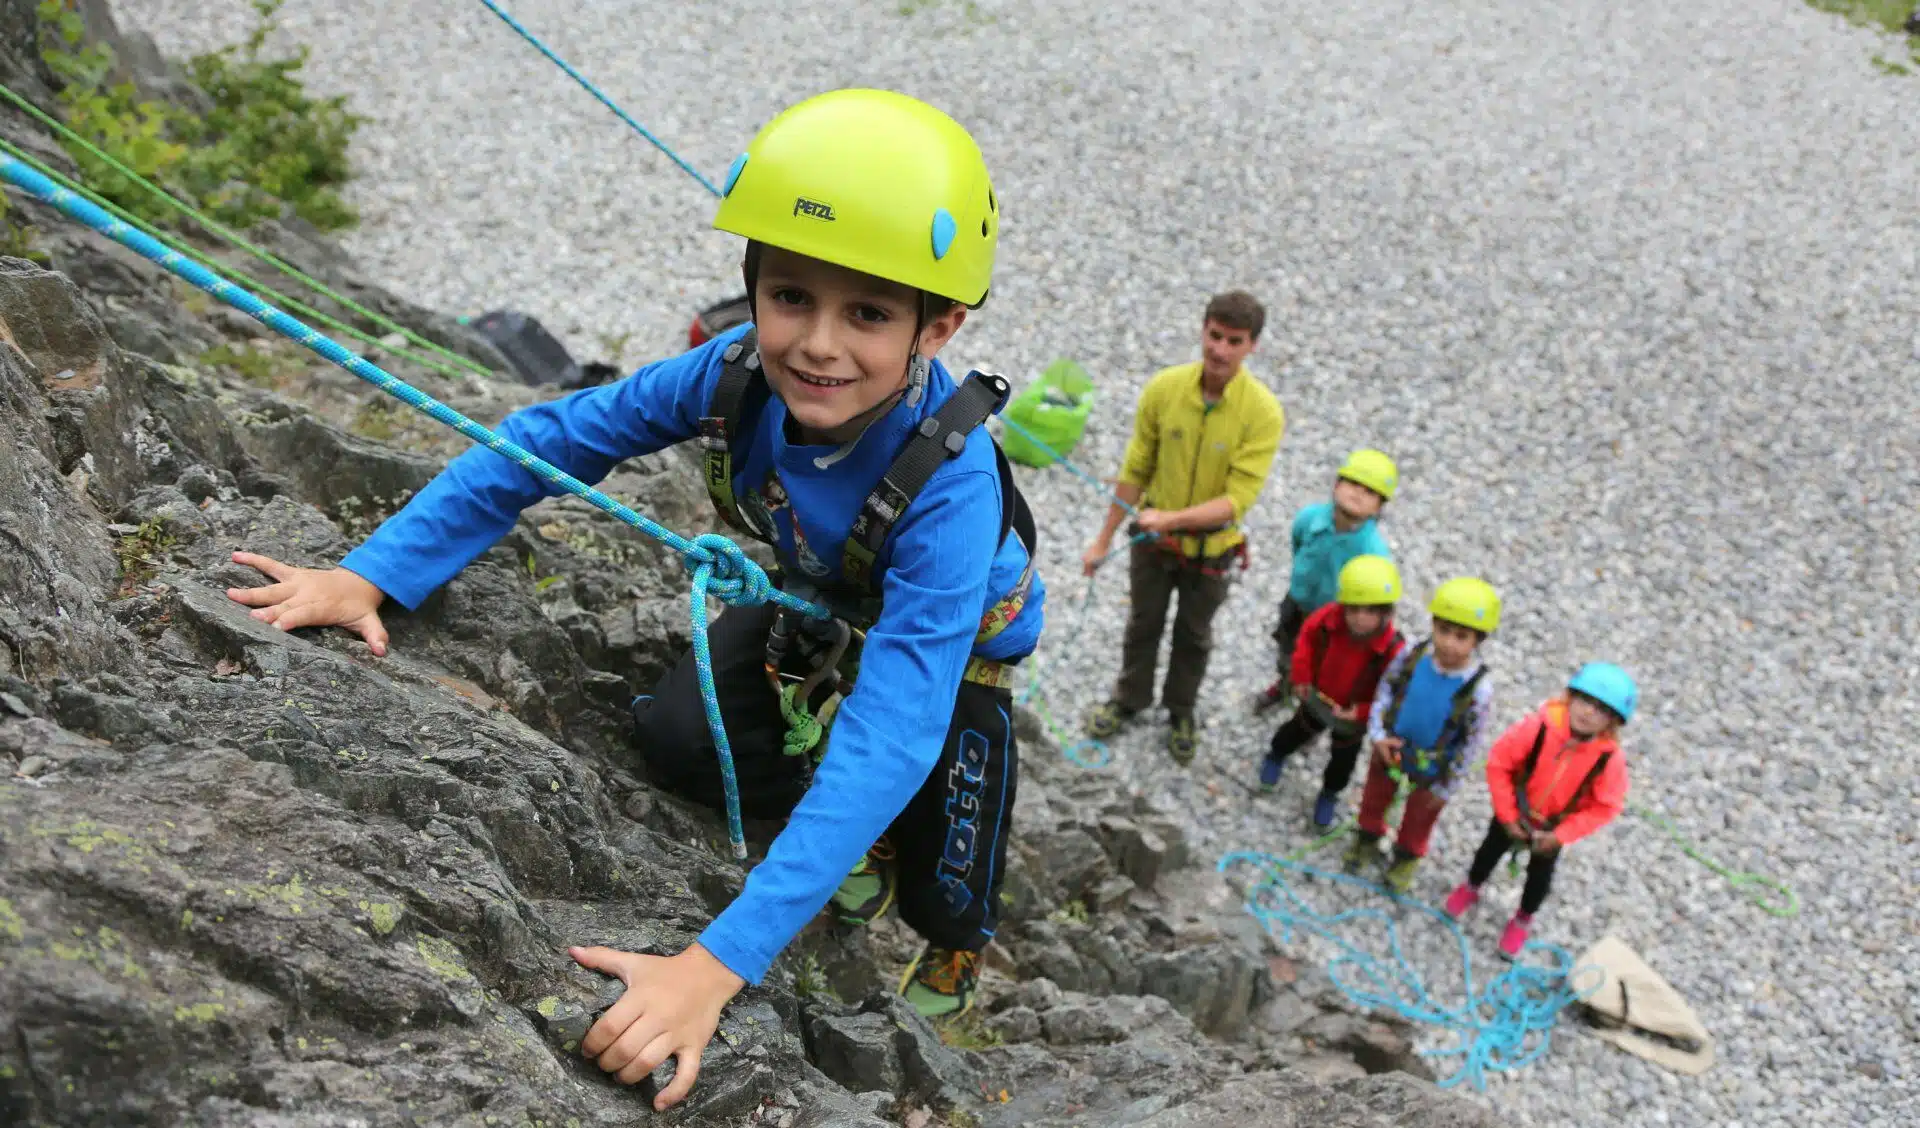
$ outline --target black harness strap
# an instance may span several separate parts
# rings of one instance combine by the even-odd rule
[[[881,591],[875,562],[892,528],[941,464],[963,451],[969,434],[1005,405],[1011,390],[1003,376],[977,373],[971,374],[933,416],[924,420],[863,504],[843,548],[842,572],[857,599],[872,603]],[[757,332],[750,328],[724,351],[722,373],[699,426],[709,497],[729,527],[772,544],[772,530],[758,529],[745,519],[734,494],[732,446],[746,417],[771,395],[757,350]],[[1002,498],[998,544],[1011,532],[1019,536],[1029,555],[1028,566],[1012,592],[989,612],[982,625],[983,632],[998,633],[1018,612],[1031,585],[1037,541],[1036,521],[1015,480],[1009,461],[997,442],[993,442]]]
[[[1538,826],[1549,833],[1562,822],[1567,814],[1578,808],[1585,800],[1599,774],[1603,771],[1613,755],[1611,749],[1596,759],[1566,805],[1559,812],[1536,824],[1526,793],[1544,743],[1547,725],[1544,718],[1537,731],[1530,751],[1516,782],[1516,797],[1523,823]]]
[[[728,525],[757,539],[769,541],[768,532],[754,527],[744,519],[733,491],[732,445],[749,402],[763,401],[770,391],[765,381],[757,348],[757,330],[750,329],[724,351],[721,376],[699,426],[704,456],[707,489],[716,509]]]
[[[1443,754],[1453,742],[1464,740],[1466,719],[1471,710],[1474,693],[1481,680],[1490,670],[1483,661],[1480,668],[1455,691],[1450,703],[1449,713],[1434,747]],[[1382,720],[1383,729],[1390,735],[1396,722],[1404,699],[1419,662],[1430,653],[1432,639],[1428,638],[1416,644],[1398,674],[1389,683],[1391,701]]]
[[[998,374],[972,373],[933,416],[924,419],[866,500],[853,523],[843,549],[842,572],[850,586],[876,596],[880,586],[875,571],[877,558],[891,529],[941,464],[963,453],[969,434],[1004,405],[1011,389],[1006,380]],[[1002,530],[1009,526],[1008,506],[1002,501]]]

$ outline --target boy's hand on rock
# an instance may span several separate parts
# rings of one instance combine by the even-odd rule
[[[648,1076],[670,1056],[678,1058],[674,1079],[654,1100],[655,1109],[662,1112],[686,1097],[697,1080],[702,1053],[714,1035],[722,1008],[746,983],[697,943],[674,957],[646,956],[603,947],[571,948],[568,953],[583,966],[618,977],[628,988],[588,1031],[580,1050],[623,1084],[634,1084]]]
[[[246,552],[234,552],[233,561],[256,568],[277,582],[261,588],[227,588],[228,598],[254,608],[249,617],[285,630],[306,626],[342,626],[361,635],[377,657],[386,655],[389,638],[377,610],[385,595],[378,587],[352,571],[337,567],[324,570],[293,567],[270,558]]]

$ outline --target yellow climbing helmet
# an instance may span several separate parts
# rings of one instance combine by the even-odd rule
[[[1392,499],[1398,484],[1398,476],[1396,464],[1386,453],[1374,449],[1360,449],[1352,452],[1338,471],[1338,477],[1353,481],[1374,491],[1387,501]]]
[[[1344,605],[1363,606],[1392,605],[1401,595],[1401,580],[1396,565],[1388,558],[1374,555],[1360,555],[1349,560],[1340,570],[1337,581],[1337,602]]]
[[[966,130],[945,113],[915,98],[882,89],[842,89],[812,97],[785,110],[764,126],[729,169],[713,227],[755,240],[978,307],[988,294],[999,225],[997,203],[981,151]]]
[[[1502,602],[1493,586],[1477,577],[1457,577],[1444,583],[1436,590],[1429,609],[1434,620],[1449,622],[1485,633],[1492,633],[1498,626]]]

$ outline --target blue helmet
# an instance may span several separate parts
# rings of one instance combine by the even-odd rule
[[[1636,707],[1638,694],[1636,683],[1624,669],[1611,663],[1593,662],[1581,667],[1568,684],[1569,689],[1592,698],[1613,711],[1623,723],[1631,719]]]

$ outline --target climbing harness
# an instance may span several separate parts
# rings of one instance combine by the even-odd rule
[[[1432,748],[1405,749],[1401,756],[1411,758],[1414,764],[1413,776],[1429,784],[1451,774],[1456,759],[1465,743],[1467,718],[1471,712],[1476,689],[1490,669],[1483,660],[1480,666],[1452,695],[1448,715]],[[1432,641],[1429,637],[1416,644],[1395,674],[1387,679],[1390,703],[1382,718],[1382,730],[1391,737],[1408,689],[1420,663],[1430,653]]]
[[[1526,795],[1544,745],[1548,725],[1543,719],[1537,729],[1528,755],[1514,778],[1514,791],[1519,810],[1519,822],[1524,828],[1551,833],[1571,813],[1587,799],[1595,782],[1611,760],[1615,750],[1609,749],[1596,757],[1567,803],[1558,811],[1544,817],[1533,811]]]
[[[1327,966],[1331,979],[1355,1005],[1363,1009],[1380,1008],[1411,1022],[1435,1026],[1458,1035],[1454,1044],[1420,1051],[1422,1056],[1461,1059],[1457,1070],[1437,1083],[1445,1089],[1466,1082],[1484,1092],[1487,1073],[1518,1070],[1548,1052],[1552,1028],[1562,1008],[1593,993],[1600,984],[1591,969],[1578,968],[1565,948],[1538,940],[1528,942],[1525,951],[1542,953],[1549,961],[1546,966],[1517,962],[1482,986],[1476,986],[1470,946],[1458,924],[1430,905],[1364,879],[1311,867],[1293,859],[1261,852],[1238,851],[1225,854],[1216,867],[1222,874],[1237,865],[1254,865],[1263,877],[1246,896],[1246,910],[1284,944],[1302,930],[1332,943],[1340,951]],[[1463,999],[1453,1006],[1436,999],[1406,953],[1397,919],[1374,908],[1354,908],[1328,914],[1317,911],[1298,894],[1286,878],[1289,872],[1373,891],[1442,923],[1456,943],[1462,963]],[[1359,919],[1385,922],[1392,961],[1372,957],[1338,935],[1334,926]],[[1576,975],[1595,982],[1577,987]]]
[[[653,537],[679,553],[692,574],[691,610],[696,667],[722,773],[731,842],[735,859],[746,858],[736,776],[717,701],[708,642],[708,594],[736,607],[772,602],[796,613],[819,618],[831,617],[827,610],[774,588],[763,570],[729,539],[708,533],[689,541],[428,396],[220,276],[55,183],[13,157],[0,155],[0,177],[236,308],[473,441],[504,456],[544,480],[578,496],[607,513]]]
[[[997,374],[973,372],[931,417],[922,420],[863,504],[842,547],[843,586],[821,593],[823,603],[837,610],[834,622],[847,629],[799,684],[782,684],[782,669],[794,634],[785,611],[777,615],[768,639],[765,672],[779,697],[788,727],[784,751],[793,756],[818,751],[838,705],[852,690],[855,673],[841,669],[843,662],[856,662],[865,630],[879,620],[883,571],[878,561],[890,533],[941,464],[962,454],[970,434],[1001,409],[1010,393],[1006,380]],[[776,529],[743,511],[734,492],[733,445],[749,412],[760,410],[771,396],[757,349],[757,331],[750,328],[723,351],[721,377],[698,425],[704,454],[705,478],[711,502],[727,525],[780,551]],[[1037,525],[998,445],[994,443],[1002,500],[998,544],[1015,535],[1026,551],[1027,563],[1012,588],[983,613],[974,640],[975,647],[1000,635],[1024,609],[1036,571]],[[971,655],[962,679],[992,688],[1010,688],[1013,664]],[[818,713],[809,711],[807,701],[829,674],[834,671],[835,689]]]

